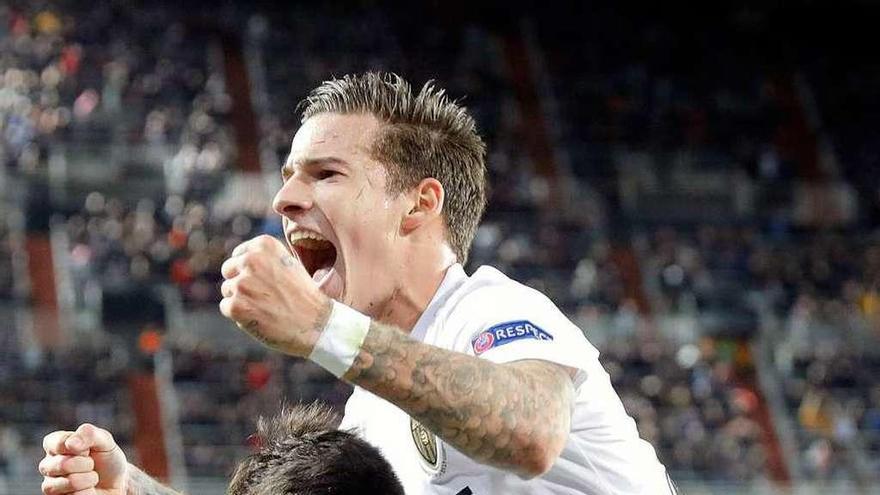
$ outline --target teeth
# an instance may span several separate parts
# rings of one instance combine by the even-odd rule
[[[290,245],[299,246],[308,249],[317,249],[323,244],[329,241],[318,233],[305,230],[299,230],[292,232],[289,236]]]

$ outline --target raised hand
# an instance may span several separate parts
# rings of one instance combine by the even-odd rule
[[[247,333],[269,347],[291,355],[308,357],[330,314],[331,302],[319,289],[299,260],[279,240],[267,235],[263,235],[240,244],[222,266],[221,272],[225,280],[221,287],[222,300],[220,306],[221,313],[232,320]]]
[[[38,469],[44,477],[41,487],[43,495],[60,495],[64,494],[87,495],[125,495],[128,465],[124,454],[108,431],[86,423],[78,427],[76,431],[54,431],[43,438],[43,447],[46,455],[39,464]]]

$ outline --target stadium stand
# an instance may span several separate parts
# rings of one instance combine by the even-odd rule
[[[256,234],[280,229],[259,192],[226,201],[243,176],[274,185],[298,122],[296,102],[327,76],[367,70],[394,70],[417,82],[435,79],[474,113],[489,145],[491,204],[476,237],[469,268],[489,263],[554,298],[596,345],[624,405],[687,493],[771,493],[787,487],[825,493],[870,492],[880,474],[879,246],[871,233],[878,223],[876,64],[839,65],[836,46],[817,46],[797,38],[777,49],[780,24],[797,35],[816,19],[791,20],[771,7],[735,10],[714,21],[630,8],[511,13],[525,22],[499,22],[493,14],[437,15],[436,6],[413,7],[412,13],[365,5],[229,6],[141,6],[117,1],[91,10],[62,0],[0,6],[0,218],[0,314],[13,331],[0,333],[0,494],[32,492],[36,473],[19,451],[37,460],[41,435],[88,420],[109,428],[134,459],[143,459],[142,418],[151,399],[138,395],[137,377],[157,376],[164,446],[173,465],[167,476],[197,493],[214,493],[247,448],[254,419],[275,412],[281,400],[322,400],[340,408],[350,389],[310,362],[280,358],[245,340],[215,314],[220,264],[236,244]],[[799,41],[816,50],[815,61],[794,57]]]

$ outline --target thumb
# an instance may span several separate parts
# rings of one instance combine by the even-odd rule
[[[110,452],[116,449],[117,445],[111,434],[106,430],[97,427],[88,423],[85,423],[78,427],[76,431],[66,439],[65,446],[72,452],[79,454]]]
[[[65,440],[65,447],[75,454],[90,456],[94,461],[94,471],[98,474],[99,480],[96,488],[105,489],[124,490],[126,481],[128,466],[125,454],[115,441],[110,432],[87,423],[82,425]]]

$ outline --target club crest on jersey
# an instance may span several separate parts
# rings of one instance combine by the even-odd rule
[[[514,341],[523,339],[546,340],[554,340],[553,336],[536,325],[526,320],[519,320],[499,324],[477,334],[472,341],[472,347],[477,356],[491,349]]]
[[[443,448],[437,437],[419,422],[411,418],[410,424],[413,441],[422,461],[422,465],[428,473],[435,476],[442,474],[445,470],[446,462]]]

